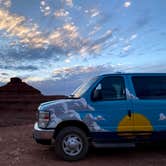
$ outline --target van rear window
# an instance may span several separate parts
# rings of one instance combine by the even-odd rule
[[[166,99],[166,76],[135,76],[131,78],[134,86],[135,92],[137,97],[141,99]]]

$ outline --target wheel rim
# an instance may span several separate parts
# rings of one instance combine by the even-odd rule
[[[80,138],[81,137],[75,134],[70,134],[66,136],[65,136],[62,142],[63,151],[68,155],[71,156],[75,156],[77,155],[82,151],[83,145],[82,139]]]

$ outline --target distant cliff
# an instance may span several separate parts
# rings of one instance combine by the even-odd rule
[[[41,92],[33,87],[29,85],[24,82],[21,82],[23,81],[19,78],[15,77],[13,78],[11,78],[9,83],[8,83],[5,85],[1,87],[0,88],[0,96],[5,95],[13,95],[17,96],[22,95],[34,95],[41,96]]]
[[[0,114],[1,112],[0,121],[0,126],[4,126],[9,125],[18,124],[33,123],[36,117],[36,110],[40,103],[52,100],[55,100],[67,98],[66,96],[60,95],[46,96],[42,94],[39,90],[31,86],[24,82],[19,78],[15,77],[10,79],[10,82],[5,85],[0,87]]]
[[[61,95],[45,96],[37,89],[31,86],[24,82],[19,78],[17,77],[15,77],[10,79],[10,82],[5,85],[0,87],[0,103],[17,102],[22,102],[38,103],[46,101],[59,99],[64,98],[66,98],[66,96]]]

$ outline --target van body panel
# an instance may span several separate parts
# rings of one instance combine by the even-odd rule
[[[163,97],[157,96],[155,100],[155,98],[150,99],[146,98],[145,99],[139,98],[137,95],[138,99],[139,100],[132,100],[132,105],[134,113],[134,130],[136,134],[137,139],[153,138],[153,140],[158,139],[166,139],[166,97],[163,98]],[[144,77],[148,78],[153,77],[157,82],[157,79],[163,77],[164,80],[166,76],[166,74],[133,74],[129,76],[129,77],[131,89],[133,94],[136,96],[136,90],[134,87],[134,82],[132,81],[132,77]],[[145,88],[145,85],[141,84],[140,87],[141,89]],[[166,96],[166,94],[164,91],[165,95],[163,96]]]

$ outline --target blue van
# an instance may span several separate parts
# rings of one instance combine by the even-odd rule
[[[84,83],[70,96],[66,99],[64,99],[42,103],[38,108],[38,122],[35,123],[33,136],[37,143],[46,144],[54,144],[56,154],[61,158],[65,160],[78,160],[83,158],[87,153],[90,144],[96,147],[118,147],[133,146],[137,143],[144,142],[148,142],[166,140],[166,74],[140,74],[110,74],[98,76]]]

